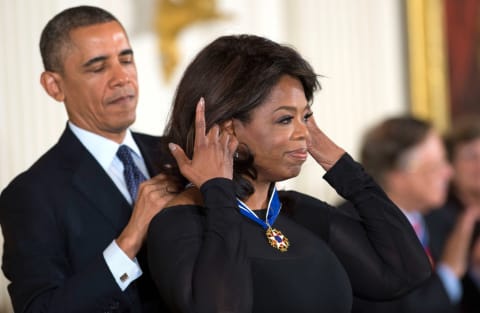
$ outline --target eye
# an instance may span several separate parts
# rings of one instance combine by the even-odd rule
[[[291,123],[291,122],[293,118],[293,116],[287,115],[286,116],[282,116],[282,117],[278,119],[277,123],[286,125]]]
[[[307,122],[309,118],[313,116],[313,112],[309,111],[311,112],[307,112],[304,116],[304,121]]]
[[[120,59],[120,62],[123,64],[132,64],[133,62],[133,56],[131,55],[127,56],[126,56]]]
[[[96,73],[101,73],[104,69],[104,67],[102,66],[100,67],[93,68],[92,67],[91,72]]]

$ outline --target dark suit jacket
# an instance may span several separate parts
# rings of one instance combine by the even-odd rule
[[[451,191],[447,201],[442,207],[432,211],[429,215],[426,216],[426,221],[432,238],[430,247],[431,247],[432,254],[439,254],[441,251],[459,216],[463,211],[465,206],[461,202]],[[460,304],[460,313],[476,313],[480,312],[480,289],[474,281],[468,272],[462,279],[462,286],[463,292]],[[480,234],[480,225],[477,221],[472,240],[472,244]]]
[[[108,175],[67,126],[59,141],[28,170],[14,179],[0,195],[0,223],[5,241],[2,269],[11,283],[8,288],[15,312],[162,312],[155,289],[150,277],[143,251],[137,256],[144,274],[123,292],[116,283],[101,253],[121,232],[129,220],[132,209]],[[158,172],[154,165],[160,154],[160,138],[133,133],[133,136],[141,151],[151,176]]]

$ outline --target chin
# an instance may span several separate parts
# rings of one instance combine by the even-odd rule
[[[294,169],[290,168],[287,172],[282,175],[277,179],[274,181],[281,181],[297,177],[300,173],[301,167],[297,168],[299,169]]]
[[[119,120],[113,128],[111,129],[115,129],[119,133],[124,131],[128,129],[135,121],[135,119],[129,119],[120,122]]]

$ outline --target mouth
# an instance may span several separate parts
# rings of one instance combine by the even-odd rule
[[[122,96],[118,96],[112,99],[109,99],[107,103],[110,104],[128,104],[132,102],[135,97],[134,95],[126,95]]]
[[[106,99],[106,103],[109,104],[129,104],[135,99],[136,95],[136,94],[133,90],[127,89],[128,90],[122,89],[124,90],[119,90]]]
[[[299,161],[304,161],[307,159],[308,153],[306,148],[300,148],[302,149],[298,149],[287,152],[287,155],[292,158]]]

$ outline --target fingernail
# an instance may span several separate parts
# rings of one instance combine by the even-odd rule
[[[205,101],[203,97],[201,97],[199,103],[200,106],[203,107],[204,107]]]
[[[171,151],[175,151],[176,149],[176,145],[172,143],[169,143],[168,146]]]

